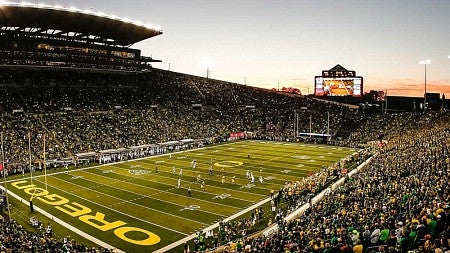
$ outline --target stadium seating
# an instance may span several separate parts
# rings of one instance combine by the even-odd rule
[[[428,239],[434,247],[449,248],[448,241],[450,230],[448,219],[449,173],[449,153],[450,119],[447,113],[421,113],[361,114],[343,105],[316,100],[310,97],[287,94],[226,82],[155,69],[150,73],[116,73],[20,69],[0,71],[0,124],[4,139],[6,170],[8,174],[23,173],[29,170],[28,137],[30,141],[32,165],[35,170],[42,168],[44,134],[47,148],[46,159],[72,159],[75,154],[164,142],[189,138],[196,139],[211,138],[218,141],[227,139],[231,132],[245,131],[252,132],[254,138],[270,140],[292,140],[294,132],[294,110],[299,114],[299,129],[304,132],[310,132],[325,133],[327,125],[327,114],[330,114],[331,143],[355,147],[377,139],[381,133],[389,141],[371,164],[301,217],[290,223],[283,222],[283,215],[291,212],[328,184],[334,173],[326,170],[303,181],[287,183],[286,187],[298,187],[299,198],[283,197],[289,204],[278,220],[281,229],[273,235],[245,240],[243,244],[253,252],[307,252],[330,252],[347,251],[361,240],[363,247],[378,250],[379,245],[386,245],[389,252],[404,252],[424,246]],[[23,241],[46,241],[35,250],[69,247],[67,243],[25,232],[19,225],[2,223],[2,231],[14,231],[7,236],[2,236],[2,247],[13,252],[27,251],[31,245],[19,243],[12,237],[17,236]],[[387,247],[387,241],[370,242],[370,235],[377,229],[395,230],[396,245]],[[77,252],[91,252],[72,241],[69,246]],[[285,189],[280,190],[281,195],[290,192]],[[244,219],[239,226],[249,223]],[[31,247],[38,247],[35,242]]]
[[[322,102],[308,97],[287,95],[257,88],[155,69],[152,73],[112,74],[75,71],[23,70],[6,70],[1,73],[2,90],[0,104],[3,128],[5,132],[5,143],[7,170],[19,172],[27,169],[28,159],[26,134],[31,131],[32,165],[38,168],[43,156],[42,145],[44,133],[49,148],[46,154],[48,159],[60,159],[70,157],[78,153],[89,152],[163,142],[188,138],[198,139],[205,138],[226,138],[230,132],[245,131],[252,132],[256,138],[279,140],[293,139],[293,131],[294,109],[300,113],[299,128],[309,132],[309,116],[313,117],[312,132],[323,133],[327,123],[327,112],[330,112],[330,128],[338,139],[349,132],[342,131],[345,121],[355,117],[355,112],[344,106]],[[303,111],[299,108],[309,108]]]
[[[347,182],[310,208],[301,216],[288,223],[280,221],[278,231],[270,235],[244,240],[243,245],[251,252],[360,252],[356,247],[367,252],[407,252],[418,249],[424,252],[444,252],[449,250],[450,232],[449,213],[450,209],[449,200],[450,189],[448,184],[450,172],[449,151],[450,119],[448,114],[442,115],[423,114],[415,117],[416,122],[406,127],[397,123],[397,130],[403,130],[405,134],[394,135],[376,158],[360,172],[347,179]],[[415,115],[403,115],[404,120]]]

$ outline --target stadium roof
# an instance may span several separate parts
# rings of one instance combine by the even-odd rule
[[[23,31],[30,33],[36,33],[71,36],[99,43],[106,43],[111,42],[123,46],[127,46],[146,39],[162,34],[162,29],[158,27],[143,24],[137,21],[133,21],[127,18],[120,18],[112,15],[108,15],[101,12],[95,12],[91,10],[83,10],[72,7],[68,8],[43,4],[34,4],[23,2],[19,3],[3,2],[0,0],[0,26],[3,29]]]

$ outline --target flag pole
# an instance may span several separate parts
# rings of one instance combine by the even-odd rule
[[[45,138],[46,136],[44,132],[43,137],[43,161],[44,171],[45,187],[46,191],[48,190],[47,187],[47,179],[46,162],[46,153]]]
[[[1,145],[2,163],[2,169],[4,180],[5,195],[6,199],[6,207],[8,211],[8,219],[10,220],[11,215],[9,206],[8,193],[6,181],[6,171],[4,159],[4,151],[3,136],[3,132],[1,132]]]

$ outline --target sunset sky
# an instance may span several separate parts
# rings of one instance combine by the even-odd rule
[[[240,83],[267,88],[287,86],[298,87],[305,93],[313,92],[314,76],[320,75],[322,70],[329,69],[338,64],[364,77],[364,89],[367,93],[371,89],[388,90],[388,95],[423,96],[424,88],[424,65],[419,65],[420,60],[431,59],[431,64],[427,66],[427,91],[450,93],[450,2],[446,0],[401,1],[391,0],[349,0],[341,1],[307,0],[280,1],[250,0],[245,1],[229,0],[97,0],[41,0],[45,3],[93,10],[161,26],[164,34],[133,45],[146,55],[164,61],[153,66],[159,68],[171,70],[205,77],[208,64],[211,78]]]

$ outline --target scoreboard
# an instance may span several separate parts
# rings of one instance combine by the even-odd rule
[[[360,76],[356,76],[356,72],[353,70],[348,70],[340,65],[339,64],[328,70],[323,70],[321,76],[315,76],[315,96],[347,96],[360,97],[363,93],[363,78]]]
[[[315,92],[314,92],[316,96],[353,96],[358,97],[362,95],[363,81],[363,77],[339,77],[333,78],[320,76],[315,78]]]

